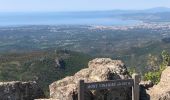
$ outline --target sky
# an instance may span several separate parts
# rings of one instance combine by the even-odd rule
[[[170,9],[170,0],[0,0],[0,12],[46,12],[50,11],[51,12],[56,11],[60,12],[65,11],[91,11],[108,10],[120,9],[127,10],[135,10],[152,8],[157,7],[169,7]]]

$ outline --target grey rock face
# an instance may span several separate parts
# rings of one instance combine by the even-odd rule
[[[147,91],[150,96],[150,99],[153,100],[170,100],[170,67],[167,67],[162,73],[160,81],[157,85],[153,86],[153,88],[151,88]]]
[[[0,100],[33,100],[39,98],[44,98],[45,96],[43,92],[37,84],[36,82],[24,82],[14,81],[12,82],[0,82]]]
[[[55,82],[50,85],[50,96],[52,99],[61,100],[75,100],[79,99],[77,97],[78,84],[79,80],[83,80],[86,82],[90,82],[105,81],[110,80],[125,79],[129,79],[130,77],[128,73],[125,65],[119,60],[113,60],[109,58],[97,58],[89,62],[88,67],[89,68],[83,69],[78,72],[73,76],[67,77],[61,80]],[[87,91],[85,94],[85,100],[130,100],[131,98],[131,89],[129,88],[118,88],[107,90],[93,91]]]

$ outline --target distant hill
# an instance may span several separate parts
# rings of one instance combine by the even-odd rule
[[[153,8],[141,10],[122,10],[118,9],[114,10],[100,11],[92,11],[76,12],[68,12],[64,14],[68,14],[66,15],[70,16],[74,18],[80,18],[78,17],[85,18],[112,18],[128,20],[130,19],[131,20],[139,20],[145,22],[169,22],[170,20],[170,8],[162,7],[155,7],[157,8]]]
[[[113,15],[124,14],[139,13],[159,13],[166,12],[170,12],[170,8],[164,7],[156,7],[154,8],[147,9],[141,10],[123,10],[119,9],[111,10],[97,11],[84,11],[80,12],[82,11],[76,12],[62,12],[65,13],[75,15],[82,15],[80,14],[85,15]]]
[[[170,20],[169,13],[168,16],[165,20],[164,19],[165,16],[166,18],[167,14],[161,14],[164,13],[170,12],[170,8],[158,7],[157,8],[153,8],[144,10],[118,10],[120,9],[115,10],[97,11],[88,11],[70,12],[52,12],[26,13],[0,13],[0,26],[17,25],[57,25],[61,25],[66,24],[66,25],[70,24],[79,25],[92,25],[96,24],[99,25],[114,25],[113,22],[116,22],[112,19],[117,19],[122,20],[122,19],[127,21],[128,19],[133,20],[152,22],[156,21],[165,21]],[[151,19],[153,18],[154,19],[158,17],[159,17],[159,19],[154,20],[144,20],[149,17]],[[134,16],[138,16],[136,17],[134,19]],[[109,20],[108,22],[106,21]],[[162,20],[158,20],[160,19]]]
[[[151,13],[155,13],[166,12],[170,12],[170,8],[162,7],[158,7],[154,8],[143,10],[143,12]]]

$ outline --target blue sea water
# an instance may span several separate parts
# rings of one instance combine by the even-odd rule
[[[0,26],[7,26],[24,25],[70,25],[90,25],[120,25],[132,25],[140,23],[140,21],[134,20],[124,20],[120,18],[116,17],[115,17],[111,14],[101,14],[83,13],[59,13],[52,12],[48,13],[0,13]]]

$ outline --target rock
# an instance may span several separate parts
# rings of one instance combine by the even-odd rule
[[[149,80],[150,81],[142,81],[138,84],[141,84],[139,85],[146,89],[148,89],[154,86],[153,82]]]
[[[147,91],[150,96],[151,100],[170,100],[170,67],[167,67],[162,73],[160,82],[152,88]]]
[[[140,87],[140,100],[150,100],[150,97],[146,90],[148,90],[148,89],[153,87],[153,85],[154,85],[152,81],[148,80],[150,81],[142,81],[139,83]]]
[[[57,81],[53,83],[49,86],[50,90],[50,96],[52,99],[63,100],[75,100],[79,99],[77,97],[78,84],[79,80],[83,80],[86,82],[92,82],[103,81],[112,80],[123,79],[127,79],[131,78],[128,73],[126,67],[122,61],[118,60],[113,60],[109,58],[97,58],[89,62],[88,67],[89,68],[83,69],[78,72],[73,76],[67,77],[61,80]],[[116,88],[114,89],[105,90],[95,91],[87,91],[85,94],[85,100],[106,100],[104,99],[111,100],[130,100],[131,98],[131,89],[129,88]]]
[[[0,100],[33,100],[39,98],[44,98],[45,96],[43,92],[40,88],[36,82],[24,82],[14,81],[12,82],[0,82]]]
[[[159,98],[159,100],[170,100],[170,90],[169,92],[163,93]]]
[[[55,60],[55,64],[56,68],[63,69],[65,68],[65,64],[64,60],[60,58],[56,58]]]
[[[150,97],[145,88],[141,85],[140,86],[140,100],[150,100]]]

